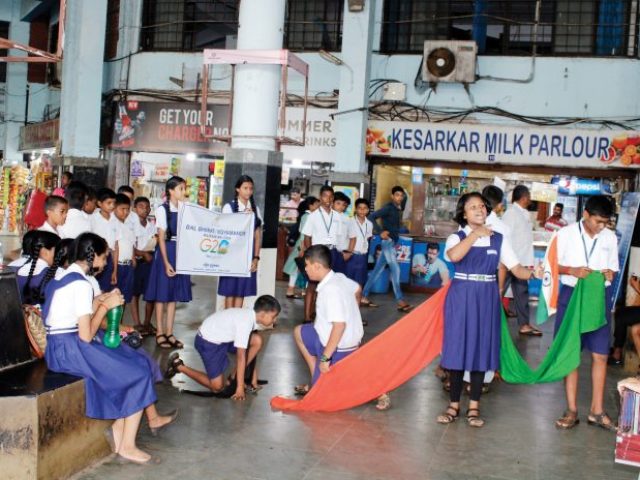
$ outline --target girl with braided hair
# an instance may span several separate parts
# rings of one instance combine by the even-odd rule
[[[48,269],[54,263],[54,251],[57,244],[60,240],[59,236],[53,233],[46,231],[37,231],[32,237],[30,243],[29,259],[17,272],[17,279],[19,291],[22,299],[23,304],[35,305],[40,303],[40,290]]]
[[[22,241],[21,249],[21,253],[19,257],[7,265],[7,267],[16,273],[21,267],[29,262],[32,242],[38,233],[36,230],[30,230],[24,234]]]
[[[240,176],[235,185],[235,198],[223,207],[222,213],[229,213],[254,214],[253,257],[250,270],[251,274],[250,277],[233,277],[223,276],[219,277],[218,294],[225,297],[225,309],[230,308],[243,308],[244,297],[255,296],[257,293],[257,283],[256,274],[260,257],[259,255],[262,242],[262,218],[253,198],[254,188],[254,183],[251,177],[247,175]]]
[[[73,263],[58,277],[48,282],[45,289],[45,301],[43,305],[43,316],[47,334],[47,344],[45,359],[50,370],[84,378],[86,414],[90,418],[114,420],[109,433],[112,440],[112,447],[121,460],[142,464],[155,462],[153,458],[136,447],[136,436],[144,408],[154,403],[157,399],[149,366],[142,355],[133,356],[121,346],[110,350],[94,337],[109,310],[123,304],[124,300],[118,289],[94,298],[93,288],[88,278],[106,265],[108,247],[106,241],[93,233],[82,233],[73,244]]]

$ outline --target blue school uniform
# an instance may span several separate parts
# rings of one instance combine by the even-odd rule
[[[132,295],[137,297],[145,294],[147,287],[149,283],[150,276],[152,263],[144,261],[139,259],[133,273]]]
[[[82,341],[78,334],[78,325],[64,324],[54,318],[63,308],[68,308],[72,316],[75,312],[76,305],[71,301],[55,305],[57,311],[52,314],[55,297],[65,287],[75,287],[74,295],[87,295],[89,303],[93,299],[93,291],[86,277],[77,267],[71,266],[62,278],[50,281],[46,288],[43,315],[47,332],[47,347],[45,353],[45,359],[50,370],[84,378],[85,392],[86,414],[89,418],[106,419],[115,419],[127,417],[154,403],[157,399],[153,385],[154,377],[146,358],[123,346],[111,350],[102,344],[98,337],[89,342]],[[90,288],[82,286],[85,281]],[[83,300],[86,305],[87,299]]]
[[[218,295],[226,297],[243,297],[255,296],[257,293],[257,272],[251,272],[250,277],[237,277],[223,276],[219,277],[218,290]],[[257,211],[256,210],[254,217],[254,231],[262,226],[262,222]],[[237,199],[235,199],[228,204],[230,206],[233,213],[239,213],[239,203]]]
[[[42,260],[38,259],[33,274],[29,283],[30,288],[34,289],[39,287],[42,283],[48,271],[48,265]],[[25,286],[27,285],[28,275],[32,265],[32,262],[27,262],[17,270],[16,275],[19,293],[22,299]]]
[[[350,259],[346,263],[346,276],[357,283],[362,287],[365,285],[368,277],[368,255],[363,253],[354,253]]]
[[[173,277],[168,277],[165,270],[164,261],[159,246],[157,246],[154,255],[149,282],[144,295],[145,300],[151,302],[160,302],[164,303],[173,302],[188,302],[192,300],[191,283],[190,276],[186,275],[178,274]],[[168,203],[163,205],[167,216],[166,247],[166,251],[169,262],[175,270],[176,264],[177,231],[178,213],[172,212]]]
[[[97,279],[100,289],[103,293],[107,293],[117,287],[111,284],[111,279],[113,272],[113,256],[111,252],[109,252],[107,258],[105,266],[101,272],[94,277]]]
[[[454,263],[455,273],[445,300],[444,315],[444,335],[441,364],[443,368],[454,370],[479,371],[499,370],[501,319],[501,305],[496,274],[498,269],[503,238],[501,234],[494,232],[487,247],[473,246],[461,261]],[[462,241],[467,235],[461,230],[456,233]]]
[[[121,263],[118,265],[117,280],[117,286],[120,290],[125,299],[125,303],[130,303],[133,295],[134,276],[136,268],[130,263]]]

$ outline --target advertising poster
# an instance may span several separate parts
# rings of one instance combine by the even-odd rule
[[[638,211],[640,204],[640,193],[636,192],[623,194],[618,218],[616,226],[616,236],[618,240],[619,270],[619,274],[615,277],[613,284],[613,300],[614,304],[620,293],[621,289],[622,279],[629,253]]]
[[[430,288],[439,288],[446,284],[454,276],[454,268],[452,264],[444,260],[444,250],[445,242],[441,242],[432,244],[422,243],[415,243],[413,247],[413,253],[411,265],[411,285]]]
[[[252,257],[254,225],[254,215],[220,214],[199,206],[191,204],[183,204],[179,213],[178,222],[178,230],[176,272],[182,274],[208,276],[222,276],[249,277]]]

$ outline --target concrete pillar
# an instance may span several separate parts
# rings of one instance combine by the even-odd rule
[[[363,12],[349,12],[346,1],[343,24],[342,53],[341,58],[344,64],[341,68],[339,105],[338,111],[343,112],[368,106],[368,99],[372,45],[374,36],[375,0],[366,0]],[[334,170],[338,172],[365,173],[365,136],[368,119],[367,109],[338,115],[336,119],[337,131],[336,162]]]
[[[99,154],[99,143],[101,112],[101,100],[103,76],[103,62],[106,22],[107,0],[67,0],[67,14],[63,58],[60,125],[61,147],[62,156],[71,157],[71,164],[75,158],[97,159]]]

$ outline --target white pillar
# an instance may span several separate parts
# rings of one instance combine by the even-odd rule
[[[275,140],[266,138],[241,138],[245,135],[273,137],[277,134],[278,107],[281,75],[281,67],[277,65],[256,65],[249,64],[238,66],[236,70],[233,107],[232,148],[245,148],[275,151]],[[278,50],[282,48],[285,10],[285,0],[241,0],[240,5],[237,48],[241,50]]]

